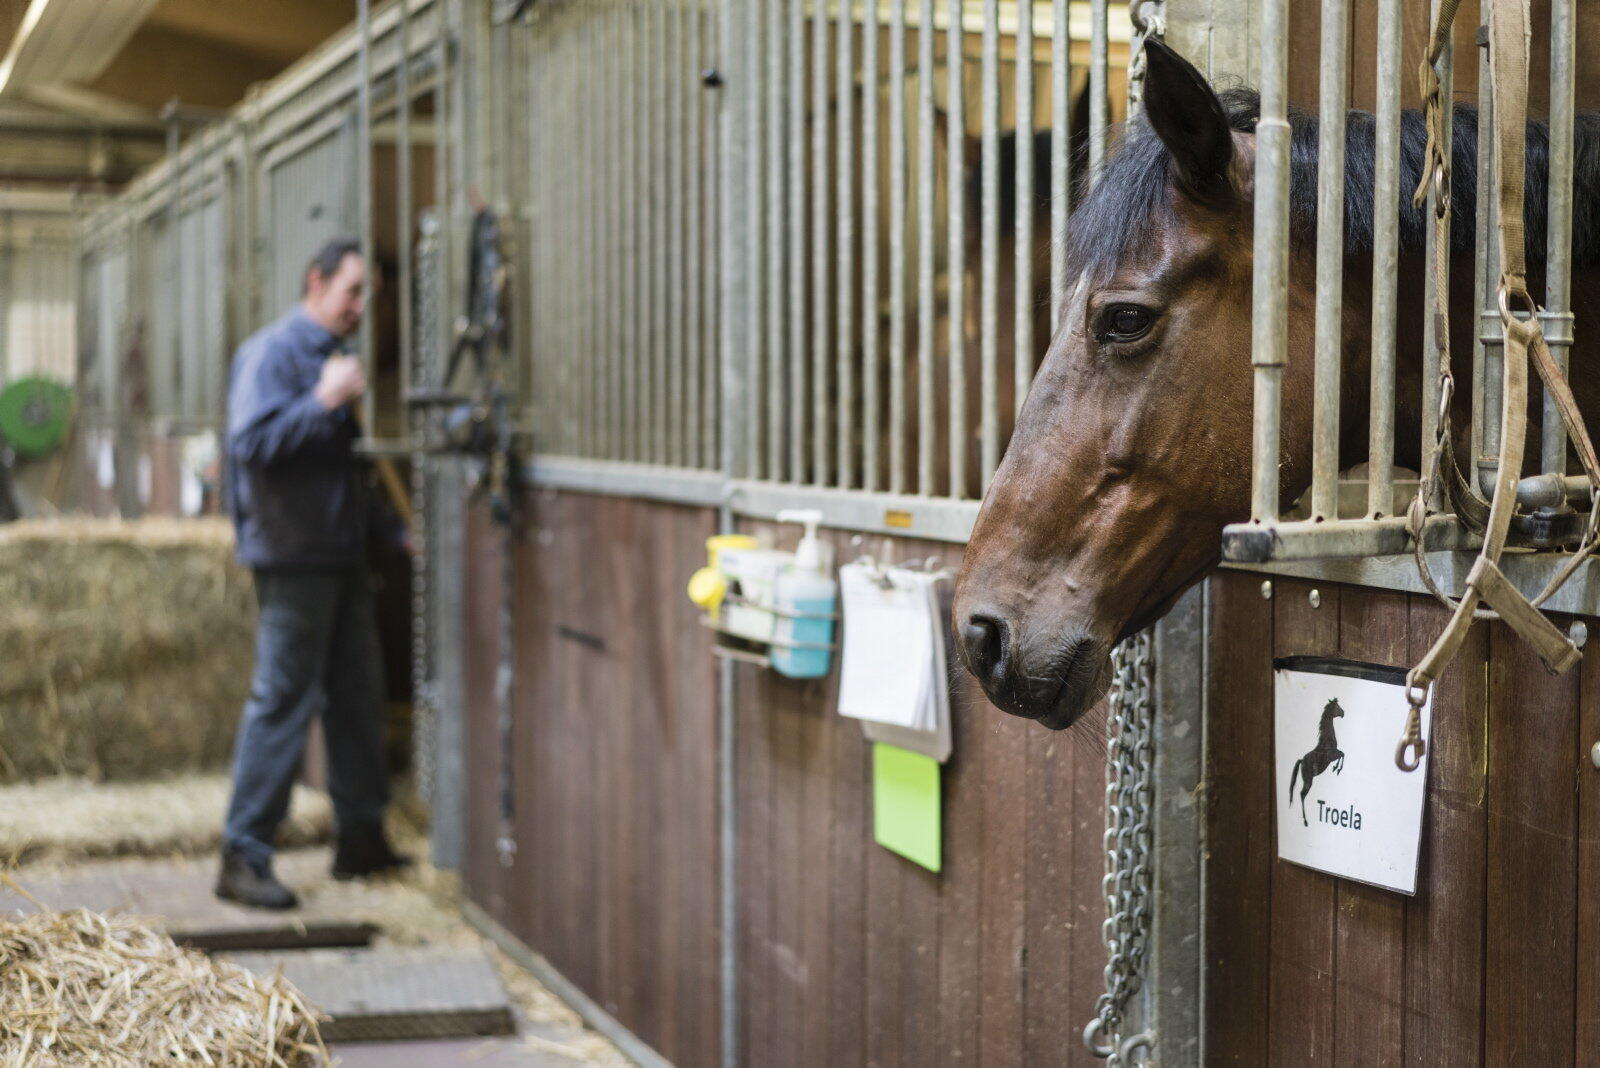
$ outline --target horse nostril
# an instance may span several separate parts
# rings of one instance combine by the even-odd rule
[[[1007,645],[1007,630],[1005,622],[995,617],[974,613],[962,628],[962,638],[969,666],[980,681],[991,684],[999,681],[1005,674]]]

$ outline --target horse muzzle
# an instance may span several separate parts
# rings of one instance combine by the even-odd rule
[[[1042,641],[1025,636],[1020,626],[995,609],[975,608],[958,625],[957,643],[964,665],[980,682],[989,700],[1002,711],[1036,721],[1053,730],[1063,730],[1077,721],[1102,696],[1109,673],[1108,647],[1085,633],[1074,633],[1064,640]]]

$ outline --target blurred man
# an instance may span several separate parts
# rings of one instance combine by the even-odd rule
[[[352,406],[368,387],[360,360],[339,352],[340,341],[358,328],[365,304],[366,267],[356,242],[340,238],[324,245],[308,263],[300,305],[244,342],[235,356],[229,394],[226,453],[239,561],[253,570],[260,612],[255,670],[236,745],[217,896],[264,908],[293,908],[298,899],[271,871],[275,837],[287,810],[311,721],[321,716],[337,830],[333,876],[349,879],[395,868],[408,862],[389,847],[382,825],[388,797],[383,747],[383,702],[380,654],[365,554],[375,523],[400,540],[393,523],[376,520],[363,462],[352,450],[360,431]]]

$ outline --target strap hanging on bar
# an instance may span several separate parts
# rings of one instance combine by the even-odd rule
[[[1483,529],[1484,543],[1460,602],[1454,602],[1437,587],[1426,567],[1421,536],[1430,495],[1443,488],[1456,503],[1461,519],[1477,519],[1473,493],[1457,469],[1450,448],[1449,407],[1453,388],[1444,323],[1446,299],[1443,286],[1436,286],[1441,406],[1438,437],[1431,448],[1419,493],[1408,514],[1421,574],[1429,589],[1455,612],[1432,648],[1407,676],[1408,722],[1395,757],[1401,770],[1415,770],[1427,749],[1420,733],[1420,712],[1433,682],[1456,655],[1475,618],[1500,618],[1533,647],[1553,674],[1565,671],[1579,659],[1578,649],[1537,610],[1596,547],[1596,494],[1600,494],[1600,466],[1570,390],[1545,343],[1535,303],[1526,289],[1524,191],[1529,31],[1528,0],[1497,0],[1490,8],[1490,65],[1495,98],[1493,131],[1501,261],[1497,291],[1504,338],[1501,440],[1495,491]],[[1525,446],[1529,352],[1568,430],[1593,489],[1589,524],[1581,547],[1536,598],[1530,601],[1508,581],[1497,565],[1516,506],[1515,493]],[[1442,278],[1449,233],[1449,163],[1443,151],[1442,122],[1448,121],[1434,68],[1460,0],[1442,0],[1421,77],[1428,118],[1427,164],[1417,198],[1435,193],[1435,272]],[[1480,599],[1494,611],[1479,612]]]

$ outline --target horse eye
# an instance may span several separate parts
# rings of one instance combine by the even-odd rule
[[[1154,322],[1154,316],[1150,310],[1136,305],[1117,305],[1108,309],[1103,319],[1102,340],[1119,341],[1125,342],[1135,340],[1147,333]]]

